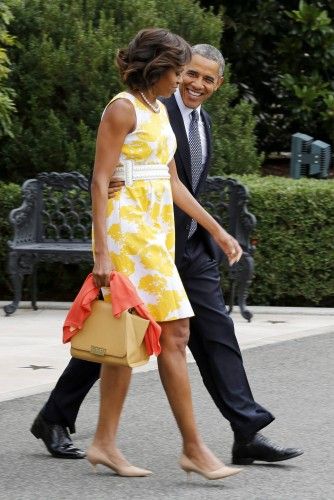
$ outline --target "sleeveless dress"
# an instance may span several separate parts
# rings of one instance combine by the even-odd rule
[[[127,275],[151,314],[156,321],[169,321],[189,317],[194,315],[174,262],[175,231],[172,193],[169,179],[151,179],[149,180],[134,180],[132,186],[123,186],[114,198],[108,200],[108,205],[106,221],[108,250],[113,266],[119,271]],[[156,113],[150,110],[139,100],[129,92],[121,92],[112,99],[109,104],[119,98],[128,99],[133,104],[136,115],[136,129],[126,136],[120,157],[120,162],[130,160],[136,165],[150,165],[153,169],[155,165],[168,164],[173,157],[176,149],[176,140],[170,124],[165,106],[159,102],[160,112]],[[106,287],[103,291],[105,300],[110,300],[109,291]]]

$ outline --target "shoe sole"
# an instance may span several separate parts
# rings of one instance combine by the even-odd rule
[[[247,458],[241,459],[237,459],[233,458],[232,460],[232,464],[237,465],[249,465],[253,463],[255,459]]]
[[[42,438],[41,434],[37,431],[34,425],[32,425],[32,428],[31,426],[30,431],[34,436],[35,437],[38,439]]]
[[[301,453],[296,453],[288,455],[283,458],[280,458],[269,460],[257,458],[232,458],[232,463],[236,465],[249,465],[253,463],[254,461],[258,461],[270,463],[288,460],[299,456],[303,454],[303,452],[299,452]]]

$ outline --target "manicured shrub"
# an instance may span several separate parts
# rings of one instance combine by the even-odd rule
[[[304,179],[296,180],[272,176],[264,177],[246,176],[239,179],[249,188],[251,195],[250,210],[257,218],[257,226],[252,238],[256,244],[255,259],[255,277],[250,293],[249,303],[265,305],[306,306],[315,305],[334,306],[334,254],[333,250],[334,232],[334,182],[327,180]]]
[[[0,215],[1,213],[0,222],[0,267],[1,271],[0,276],[0,301],[9,296],[8,295],[9,285],[8,276],[5,271],[6,267],[8,248],[7,242],[11,239],[12,233],[8,218],[10,211],[20,205],[20,187],[15,184],[6,184],[0,181]]]

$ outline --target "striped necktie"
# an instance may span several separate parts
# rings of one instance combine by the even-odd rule
[[[199,117],[198,111],[196,109],[191,112],[191,120],[189,130],[189,142],[191,158],[192,185],[193,191],[195,191],[197,187],[203,169],[202,164],[202,149],[199,131],[198,125]]]
[[[189,142],[191,161],[191,169],[192,187],[194,193],[197,187],[203,170],[202,159],[202,149],[198,125],[199,117],[198,111],[196,109],[191,112],[191,120],[189,130]],[[188,239],[193,235],[196,230],[197,226],[197,222],[192,219]]]

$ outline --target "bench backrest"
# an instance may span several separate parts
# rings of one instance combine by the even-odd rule
[[[13,210],[10,215],[10,220],[14,227],[14,240],[10,243],[15,246],[15,244],[34,242],[40,243],[45,242],[88,242],[91,238],[91,204],[88,189],[88,181],[85,176],[77,172],[65,173],[52,172],[48,173],[43,172],[37,175],[37,179],[29,179],[22,185],[23,201],[21,207]]]
[[[41,173],[37,175],[38,187],[38,193],[40,200],[39,218],[37,238],[37,242],[48,241],[57,241],[62,242],[69,241],[87,241],[91,239],[91,206],[90,197],[88,191],[88,180],[81,174],[76,172],[66,173],[53,173]]]
[[[14,227],[14,239],[9,245],[13,245],[28,242],[88,242],[91,238],[91,203],[88,188],[88,179],[78,172],[62,173],[53,172],[49,173],[44,172],[37,175],[37,179],[30,179],[23,184],[22,189],[24,199],[21,207],[13,210],[10,215],[10,220]],[[247,188],[236,180],[217,176],[208,178],[203,192],[201,196],[201,202],[223,226],[231,234],[237,239],[245,251],[252,253],[253,249],[250,240],[250,234],[256,224],[255,216],[249,212],[247,207],[249,196]]]

